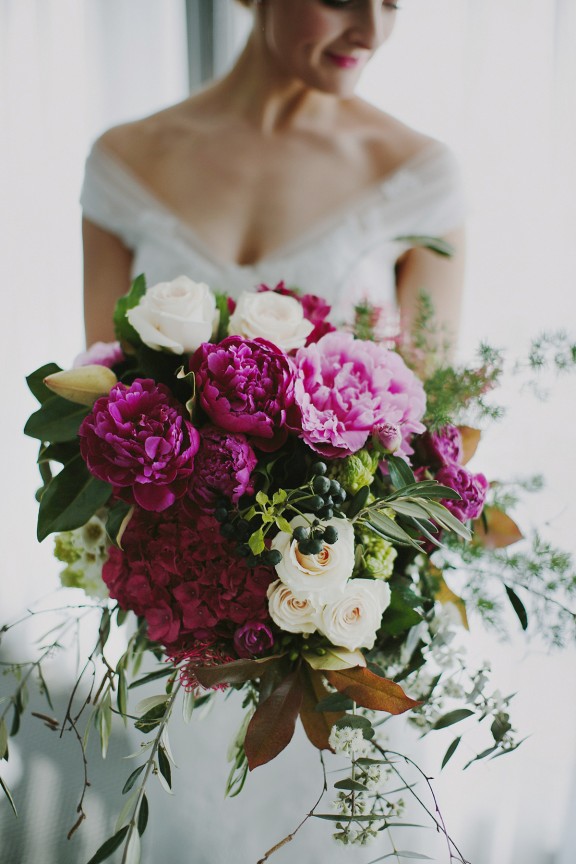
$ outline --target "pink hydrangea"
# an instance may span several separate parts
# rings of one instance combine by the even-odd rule
[[[190,487],[190,497],[204,510],[214,510],[217,499],[223,496],[236,504],[244,494],[253,494],[252,473],[257,463],[255,453],[244,435],[224,431],[214,426],[209,425],[202,428],[200,448],[194,459],[194,470]]]
[[[411,435],[425,431],[421,421],[425,408],[425,394],[422,384],[398,354],[374,342],[354,339],[352,334],[339,331],[325,335],[318,343],[300,349],[296,354],[295,408],[290,415],[291,426],[313,450],[330,458],[343,457],[362,448],[375,425],[393,424],[401,428],[402,442],[396,454],[406,456],[413,452],[410,443]]]
[[[286,355],[276,346],[264,339],[247,340],[239,336],[230,336],[217,344],[203,343],[191,358],[190,367],[195,374],[199,403],[215,425],[230,432],[245,434],[254,446],[266,451],[277,450],[287,438],[286,411],[293,401],[294,371]]]
[[[129,609],[146,619],[150,638],[161,643],[172,652],[189,650],[198,642],[209,644],[223,640],[232,646],[235,633],[244,625],[269,621],[266,591],[270,583],[276,577],[273,568],[262,566],[251,567],[236,554],[234,543],[223,538],[217,521],[211,515],[195,513],[180,503],[160,514],[137,510],[128,525],[122,540],[123,549],[112,548],[103,569],[103,577],[111,596],[124,609]]]
[[[442,485],[452,488],[461,496],[461,500],[445,499],[440,502],[459,519],[464,522],[470,519],[478,518],[482,511],[488,488],[488,481],[482,473],[473,474],[465,468],[456,464],[451,464],[443,467],[436,475],[436,480]]]
[[[186,493],[193,469],[193,458],[199,447],[199,433],[185,417],[183,406],[175,400],[168,388],[149,379],[136,379],[130,386],[118,382],[107,395],[95,401],[92,412],[83,420],[79,430],[81,453],[93,475],[113,485],[116,495],[147,510],[163,511]]]

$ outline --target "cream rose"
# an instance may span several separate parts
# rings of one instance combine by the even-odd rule
[[[165,350],[175,354],[189,353],[195,351],[202,343],[210,340],[217,330],[219,318],[215,297],[206,283],[197,283],[185,276],[180,276],[170,282],[160,283],[148,289],[137,305],[127,311],[127,318],[145,344],[155,350]]]
[[[279,579],[269,586],[267,594],[269,605],[269,612],[272,619],[282,630],[294,633],[311,633],[316,632],[320,609],[310,597],[298,597],[285,585]]]
[[[261,337],[270,341],[286,352],[299,348],[305,345],[308,336],[314,328],[313,323],[304,318],[302,303],[293,297],[279,294],[273,291],[245,292],[240,295],[234,312],[230,318],[228,331],[230,335],[238,335],[250,339]]]
[[[318,629],[333,644],[353,651],[362,648],[369,649],[373,647],[377,631],[380,625],[382,615],[390,601],[390,589],[387,583],[380,580],[356,578],[348,582],[341,596],[324,606],[321,612]]]
[[[338,540],[333,544],[324,543],[321,551],[314,555],[305,555],[300,552],[296,541],[291,534],[280,532],[272,541],[271,547],[281,552],[282,560],[276,566],[276,571],[280,580],[291,589],[295,594],[314,597],[318,602],[327,602],[333,598],[335,593],[341,592],[353,571],[355,554],[354,543],[354,530],[352,524],[344,519],[332,519],[322,523],[326,525],[333,525],[338,533]],[[309,524],[303,517],[297,516],[289,522],[292,528]]]

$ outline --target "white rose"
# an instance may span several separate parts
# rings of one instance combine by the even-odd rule
[[[170,282],[160,283],[148,289],[137,305],[126,312],[127,318],[145,344],[155,350],[166,350],[175,354],[189,353],[195,351],[202,343],[210,340],[217,330],[219,318],[215,297],[206,283],[197,283],[185,276],[180,276]]]
[[[271,547],[281,552],[282,558],[279,564],[275,565],[278,578],[296,594],[315,597],[319,602],[327,602],[343,589],[352,573],[354,565],[355,551],[354,528],[348,520],[337,518],[322,523],[325,525],[333,525],[338,533],[338,540],[333,544],[324,543],[321,551],[314,555],[305,555],[300,552],[296,541],[291,534],[280,532],[272,541]],[[304,517],[298,516],[290,521],[291,528],[309,524]]]
[[[252,339],[260,337],[269,340],[285,352],[304,346],[307,338],[314,328],[313,323],[304,318],[302,303],[293,297],[279,294],[273,291],[258,292],[245,292],[240,295],[234,312],[230,318],[228,331],[230,335],[239,335],[245,338]]]
[[[285,584],[278,580],[269,586],[267,593],[269,604],[269,612],[272,619],[282,630],[294,633],[311,633],[316,631],[320,608],[308,597],[298,597]]]
[[[373,647],[377,631],[380,625],[382,615],[390,601],[390,589],[387,583],[380,580],[363,579],[357,578],[348,582],[342,595],[324,607],[321,613],[318,629],[334,645],[347,648],[352,651],[362,648],[369,649]]]

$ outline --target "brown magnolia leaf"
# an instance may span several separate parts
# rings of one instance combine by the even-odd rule
[[[354,700],[358,705],[375,710],[381,710],[393,714],[399,714],[416,707],[422,703],[409,698],[400,686],[391,680],[380,677],[366,668],[358,667],[351,669],[336,671],[325,671],[324,675],[330,684],[346,696]]]
[[[225,664],[209,666],[192,667],[192,671],[201,685],[205,687],[212,687],[216,685],[225,683],[234,684],[240,684],[260,678],[266,669],[280,660],[280,654],[275,656],[256,660],[246,659],[237,660]]]
[[[481,434],[480,430],[465,425],[458,427],[461,435],[463,452],[462,465],[466,465],[474,455],[480,442]]]
[[[366,666],[366,661],[364,656],[360,650],[351,651],[347,649],[334,646],[323,649],[323,653],[319,654],[309,651],[302,654],[303,658],[312,669],[321,670],[326,670],[331,669],[336,670],[356,667],[357,666]]]
[[[451,602],[457,609],[465,629],[469,629],[466,606],[464,601],[460,596],[453,592],[446,582],[441,571],[435,567],[430,569],[432,574],[437,583],[437,587],[434,598],[444,605]]]
[[[344,711],[336,712],[325,712],[317,711],[316,707],[319,702],[331,694],[325,686],[322,673],[308,668],[303,665],[301,669],[301,679],[303,690],[303,698],[300,713],[300,718],[307,736],[311,743],[319,750],[331,749],[328,740],[332,725],[344,715]]]
[[[515,522],[503,511],[498,508],[491,506],[484,507],[483,515],[487,524],[487,531],[484,523],[484,519],[477,519],[474,523],[474,535],[480,542],[484,546],[489,549],[495,549],[504,548],[523,539],[523,535]]]
[[[250,770],[267,763],[277,756],[291,741],[302,702],[303,692],[299,671],[294,671],[287,676],[268,698],[259,705],[251,719],[247,729],[244,746]]]

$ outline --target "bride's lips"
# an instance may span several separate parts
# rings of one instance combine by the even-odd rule
[[[350,55],[346,55],[330,52],[326,52],[326,55],[330,61],[340,68],[349,69],[356,68],[360,63],[360,58]]]

